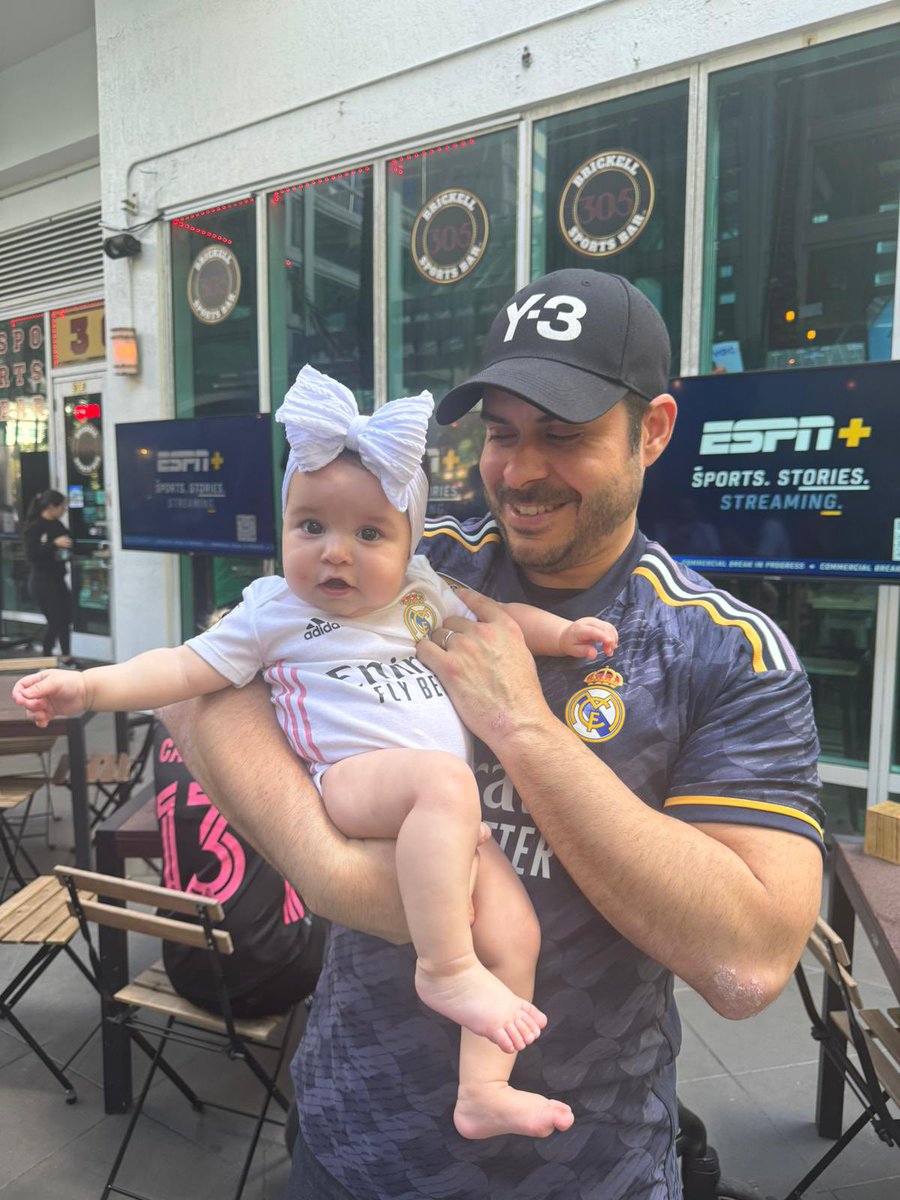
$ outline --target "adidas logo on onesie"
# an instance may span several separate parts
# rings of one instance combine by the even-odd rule
[[[307,640],[322,636],[341,627],[339,623],[335,621],[324,621],[319,618],[312,618],[308,624],[303,638]]]

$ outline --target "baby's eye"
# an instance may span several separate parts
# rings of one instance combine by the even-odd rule
[[[301,531],[311,536],[316,536],[321,535],[324,531],[324,527],[321,522],[313,519],[306,519],[300,522],[300,526]]]
[[[362,527],[359,532],[359,536],[361,540],[369,542],[374,542],[380,539],[382,536],[381,532],[377,529],[373,527]]]

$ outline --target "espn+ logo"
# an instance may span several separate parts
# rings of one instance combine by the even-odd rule
[[[535,330],[541,337],[556,341],[571,341],[577,339],[582,331],[581,319],[588,312],[585,303],[579,298],[564,294],[552,296],[540,307],[536,307],[546,293],[537,293],[528,297],[519,308],[514,302],[506,307],[508,325],[503,341],[508,342],[512,340],[522,319],[536,322]]]
[[[833,416],[817,415],[815,416],[757,418],[733,420],[717,420],[704,422],[701,433],[699,455],[712,455],[774,453],[783,448],[797,452],[830,450],[832,445],[835,422]]]

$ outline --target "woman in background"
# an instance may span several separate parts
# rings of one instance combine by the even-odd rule
[[[29,567],[29,592],[47,620],[42,649],[45,656],[52,654],[55,643],[59,642],[61,663],[73,662],[70,652],[71,594],[66,581],[66,562],[73,545],[69,531],[62,521],[67,505],[66,497],[56,490],[48,489],[33,498],[27,512],[24,537],[26,556]]]

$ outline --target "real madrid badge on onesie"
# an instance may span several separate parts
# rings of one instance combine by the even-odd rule
[[[424,594],[419,591],[413,590],[402,597],[403,615],[405,623],[415,641],[421,640],[429,635],[437,623],[435,611],[427,604]]]

